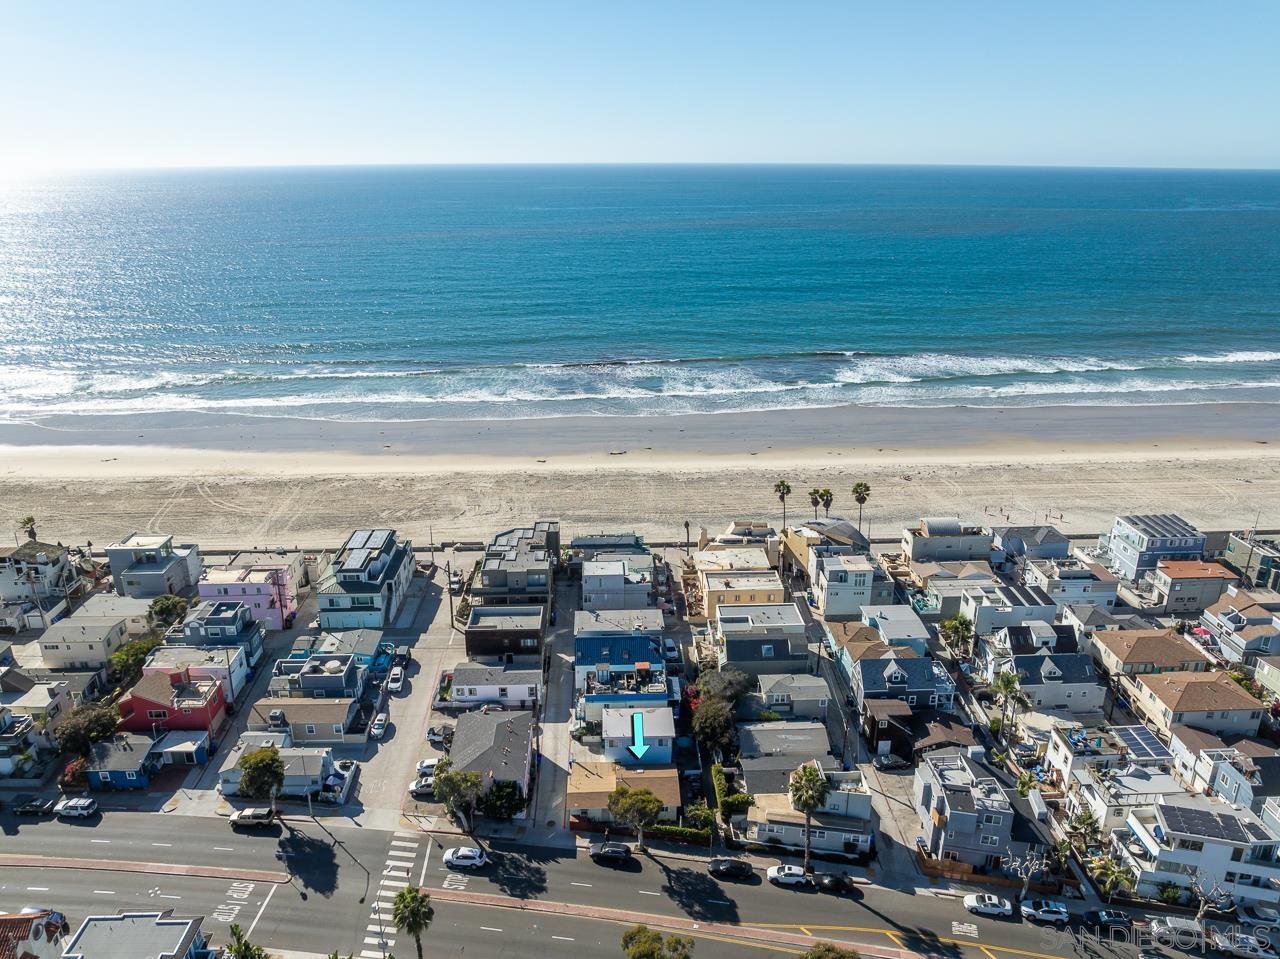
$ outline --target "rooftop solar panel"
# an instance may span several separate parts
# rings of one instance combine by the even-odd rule
[[[1172,755],[1168,748],[1159,740],[1151,730],[1142,726],[1128,726],[1113,728],[1115,734],[1134,757],[1150,759],[1171,759]]]
[[[348,549],[359,549],[365,547],[371,534],[370,530],[355,530],[346,545]]]
[[[344,570],[357,570],[362,568],[367,560],[370,550],[362,548],[351,550],[348,554],[341,568]]]
[[[378,529],[372,531],[364,545],[372,551],[380,551],[384,549],[393,532],[388,529]]]

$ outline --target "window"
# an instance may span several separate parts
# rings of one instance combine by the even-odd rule
[[[981,836],[981,844],[988,846],[996,846],[1000,845],[1001,839],[997,836]]]
[[[316,728],[314,724],[306,724],[304,727],[305,733],[308,735],[315,735],[316,731]]]
[[[536,698],[537,689],[536,686],[528,686],[527,689],[527,698],[531,700]]]
[[[162,720],[167,718],[168,714],[168,710],[148,710],[147,714],[147,718],[153,720]]]
[[[774,654],[774,646],[767,644],[761,645],[761,654],[762,658],[772,658]]]
[[[827,698],[823,698],[818,700],[818,708],[826,708],[829,702]]]
[[[914,694],[907,697],[907,701],[909,705],[915,705],[917,702],[917,698]]]
[[[126,771],[125,775],[127,780],[137,780],[137,773],[134,771]]]
[[[1181,849],[1186,849],[1192,851],[1203,851],[1203,842],[1201,841],[1186,839],[1179,839],[1176,846]],[[1238,849],[1234,852],[1239,853]]]
[[[889,723],[885,720],[878,720],[878,728],[882,729],[886,729]]]
[[[332,730],[335,734],[340,735],[343,733],[343,725],[334,723],[332,726]]]
[[[983,815],[983,823],[990,825],[998,825],[1002,824],[1002,817],[998,815],[988,814]]]
[[[105,783],[110,782],[110,773],[105,771],[99,772],[100,782]]]
[[[811,837],[814,839],[825,839],[827,835],[826,830],[813,830],[811,833]]]

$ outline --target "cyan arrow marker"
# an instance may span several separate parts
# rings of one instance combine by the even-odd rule
[[[632,713],[632,725],[633,743],[627,747],[637,760],[641,760],[650,747],[643,742],[643,714],[638,711]]]

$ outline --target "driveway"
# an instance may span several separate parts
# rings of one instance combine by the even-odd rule
[[[876,873],[879,884],[900,889],[912,889],[927,882],[918,866],[914,852],[916,836],[922,831],[912,795],[914,776],[913,770],[882,772],[869,763],[859,766],[872,793],[873,808],[877,815],[876,847],[877,851]]]

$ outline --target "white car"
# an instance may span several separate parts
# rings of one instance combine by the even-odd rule
[[[676,642],[671,638],[665,638],[663,641],[663,651],[664,659],[668,662],[675,662],[680,660],[681,656],[680,650]]]
[[[424,775],[414,780],[409,786],[408,791],[411,797],[415,798],[420,798],[426,796],[430,796],[434,794],[434,776],[430,775]]]
[[[1049,900],[1037,899],[1022,902],[1020,908],[1021,915],[1026,919],[1059,926],[1065,926],[1070,920],[1070,915],[1065,905],[1059,902]]]
[[[996,916],[1013,916],[1013,907],[1009,900],[1001,898],[991,894],[973,894],[964,896],[963,903],[967,911],[974,914]]]
[[[766,873],[768,880],[777,885],[799,885],[807,883],[809,879],[802,867],[793,865],[779,865],[769,867]]]
[[[383,712],[376,715],[369,729],[369,735],[371,739],[380,740],[385,735],[386,729],[389,721],[389,717],[387,713]]]
[[[1280,927],[1280,912],[1272,908],[1260,905],[1254,905],[1238,910],[1238,918],[1243,925],[1254,926]]]
[[[416,770],[419,777],[430,776],[434,776],[440,761],[440,757],[434,757],[421,760],[417,763]]]
[[[400,692],[403,688],[405,676],[403,667],[394,667],[390,672],[386,687],[389,692]]]
[[[54,808],[54,814],[59,817],[72,818],[81,818],[90,816],[98,812],[98,806],[95,800],[90,798],[66,798],[57,802]]]
[[[450,868],[478,868],[487,864],[488,860],[483,850],[475,847],[455,847],[447,850],[444,855],[444,864]]]
[[[1215,951],[1244,959],[1275,959],[1276,953],[1269,943],[1263,939],[1246,934],[1216,931],[1210,935],[1210,944]]]

